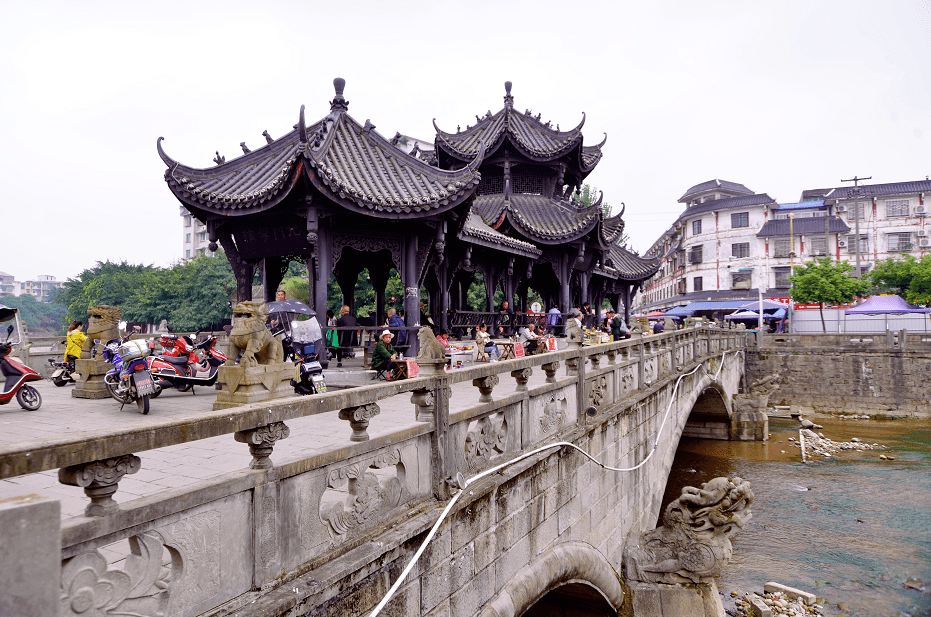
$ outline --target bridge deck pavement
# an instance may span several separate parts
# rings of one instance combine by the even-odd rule
[[[196,394],[167,390],[152,401],[150,415],[141,415],[134,404],[124,406],[112,399],[89,400],[72,398],[73,386],[56,387],[49,381],[33,382],[44,400],[39,410],[27,413],[14,401],[0,408],[0,445],[42,439],[48,439],[109,428],[144,427],[153,420],[184,417],[211,410],[216,397],[213,388],[195,388]],[[124,476],[114,497],[118,503],[153,495],[166,488],[181,488],[211,477],[248,467],[251,460],[247,445],[235,442],[232,434],[136,453],[142,460],[142,467],[137,473]],[[300,459],[351,443],[349,422],[338,419],[336,411],[287,421],[291,436],[275,444],[272,461],[278,463]],[[62,519],[82,515],[89,500],[80,488],[59,483],[57,469],[0,480],[0,499],[34,493],[60,500]],[[372,438],[417,426],[410,392],[379,400],[380,415],[372,419],[367,431]],[[345,361],[342,369],[329,369],[325,373],[329,385],[363,385],[371,383],[371,371],[365,371],[358,358]],[[449,412],[457,412],[476,404],[479,391],[468,382],[453,384]],[[517,384],[504,373],[494,392],[495,398],[515,393]],[[535,369],[527,385],[532,387],[545,384],[545,373]]]

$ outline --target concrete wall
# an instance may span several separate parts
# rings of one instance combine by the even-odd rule
[[[931,335],[890,332],[878,334],[814,335],[767,335],[761,339],[763,344],[748,351],[747,378],[749,383],[778,371],[783,376],[780,388],[770,399],[771,404],[791,405],[826,413],[883,415],[924,418],[931,418]]]

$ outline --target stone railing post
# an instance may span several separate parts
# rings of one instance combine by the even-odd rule
[[[677,345],[676,343],[678,335],[674,332],[670,340],[671,368],[674,374],[679,371],[679,364],[677,356]]]
[[[588,357],[592,364],[592,368],[597,370],[600,366],[600,363],[602,358],[602,354],[594,354]]]
[[[542,365],[542,369],[546,375],[546,383],[556,383],[556,374],[560,366],[560,361],[555,361],[550,363],[544,364]]]
[[[645,389],[646,386],[645,381],[645,367],[646,353],[644,341],[642,339],[638,345],[639,362],[638,363],[638,379],[639,389]]]
[[[435,399],[433,391],[425,389],[420,389],[413,391],[411,398],[411,403],[415,405],[416,415],[416,421],[421,422],[430,422],[434,421],[435,406]]]
[[[609,363],[610,364],[616,364],[617,358],[618,349],[614,348],[615,349],[608,350],[606,353]]]
[[[358,442],[369,440],[369,436],[366,429],[369,425],[369,420],[374,417],[380,414],[380,407],[375,403],[369,403],[369,404],[341,409],[338,415],[340,419],[349,421],[351,427],[353,432],[350,436],[350,440]]]
[[[274,422],[267,425],[235,432],[234,437],[235,441],[248,444],[253,459],[250,463],[250,469],[267,469],[273,466],[270,456],[277,441],[287,438],[291,430],[282,422]]]
[[[447,479],[453,475],[453,470],[449,468],[455,465],[456,458],[449,440],[449,402],[452,391],[446,376],[440,376],[435,379],[434,396],[434,429],[431,435],[431,453],[432,487],[435,499],[444,501],[450,498]]]
[[[516,391],[528,391],[527,383],[532,374],[532,370],[530,367],[516,370],[510,372],[511,377],[515,379],[517,383]]]
[[[0,614],[5,615],[62,615],[61,582],[61,518],[59,501],[32,494],[0,500],[0,527],[3,531],[3,549],[0,554]]]
[[[119,510],[119,506],[112,496],[117,490],[119,482],[124,475],[135,473],[141,468],[141,459],[133,454],[127,454],[121,456],[95,461],[73,465],[59,469],[59,481],[63,484],[82,487],[86,495],[92,500],[85,510],[85,515],[89,517],[109,515]]]
[[[472,385],[478,388],[481,394],[478,402],[493,402],[492,393],[493,388],[500,382],[499,378],[495,373],[486,377],[473,379]]]

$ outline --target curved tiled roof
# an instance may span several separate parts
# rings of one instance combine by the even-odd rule
[[[603,156],[602,149],[607,140],[607,134],[605,134],[604,139],[598,145],[592,146],[583,146],[580,151],[580,167],[583,172],[589,172],[594,169],[594,168]]]
[[[486,224],[494,228],[499,226],[505,217],[528,238],[547,244],[555,244],[577,239],[592,230],[603,217],[601,209],[596,207],[580,208],[569,202],[539,195],[525,194],[512,194],[506,197],[502,194],[476,196],[473,206],[473,211],[480,215]]]
[[[617,215],[603,220],[601,228],[601,235],[605,243],[612,243],[618,240],[622,237],[625,226],[623,219],[624,209],[622,212]]]
[[[619,278],[627,280],[644,280],[657,272],[661,263],[661,258],[647,258],[634,254],[622,246],[615,244],[610,247],[607,258],[606,269],[615,271]]]
[[[708,190],[718,188],[725,190],[747,194],[753,194],[753,191],[741,184],[718,179],[714,179],[696,185],[688,189],[683,196],[679,198],[678,202],[686,201],[695,194]]]
[[[775,202],[767,193],[755,194],[720,199],[706,202],[687,207],[685,211],[678,217],[676,222],[707,212],[720,211],[759,205],[775,204]]]
[[[297,129],[255,151],[208,169],[198,169],[180,164],[169,157],[161,147],[162,137],[158,141],[158,152],[168,167],[165,178],[170,188],[183,204],[211,212],[236,215],[268,209],[281,201],[303,174],[319,190],[341,205],[382,216],[392,216],[450,207],[468,199],[480,180],[478,168],[484,155],[484,149],[480,141],[474,160],[461,170],[442,170],[397,149],[376,132],[369,120],[362,126],[347,114],[348,103],[342,96],[344,80],[336,79],[336,96],[331,103],[331,114],[309,127],[305,126],[303,105]]]
[[[513,109],[513,98],[510,94],[511,82],[506,82],[505,107],[494,114],[488,113],[464,131],[453,133],[443,131],[434,124],[437,133],[436,144],[462,159],[469,160],[479,151],[478,143],[483,142],[490,152],[495,150],[501,140],[507,136],[517,149],[532,159],[549,160],[567,153],[582,143],[582,128],[585,122],[585,114],[579,125],[568,131],[557,130],[540,121],[540,115],[532,116],[529,111],[520,112]],[[582,148],[581,158],[586,170],[590,171],[601,158],[601,145]]]
[[[789,236],[791,231],[794,235],[820,235],[825,233],[825,221],[828,221],[828,233],[850,233],[850,227],[835,215],[827,217],[811,217],[794,219],[794,224],[790,229],[790,222],[787,218],[767,221],[756,235],[760,237]]]
[[[488,241],[491,246],[502,245],[521,255],[533,257],[538,257],[542,254],[542,250],[530,243],[503,234],[488,226],[477,213],[470,211],[463,225],[462,234],[472,239],[479,239]]]

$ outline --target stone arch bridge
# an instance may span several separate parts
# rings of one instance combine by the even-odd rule
[[[16,570],[19,582],[0,591],[0,613],[16,605],[13,614],[46,615],[246,616],[369,615],[395,583],[450,499],[458,473],[467,478],[521,456],[520,460],[468,485],[381,614],[439,616],[551,615],[553,607],[573,606],[575,615],[642,615],[622,574],[622,557],[629,536],[655,527],[668,474],[682,432],[709,437],[740,437],[741,429],[731,404],[743,381],[746,332],[694,327],[645,338],[570,349],[406,380],[206,413],[180,420],[154,420],[144,428],[94,432],[94,436],[22,444],[0,450],[0,479],[57,468],[62,482],[82,486],[100,515],[60,520],[56,502],[28,496],[0,504],[1,528],[27,530],[26,536],[8,535],[0,571]],[[148,450],[225,435],[253,454],[252,467],[116,506],[110,499],[123,475],[145,467]],[[290,429],[304,422],[332,436],[332,447],[283,456]],[[570,442],[608,466],[628,468],[647,462],[630,473],[607,471],[570,447],[554,447],[524,455],[554,441]],[[662,615],[683,614],[669,604]]]

